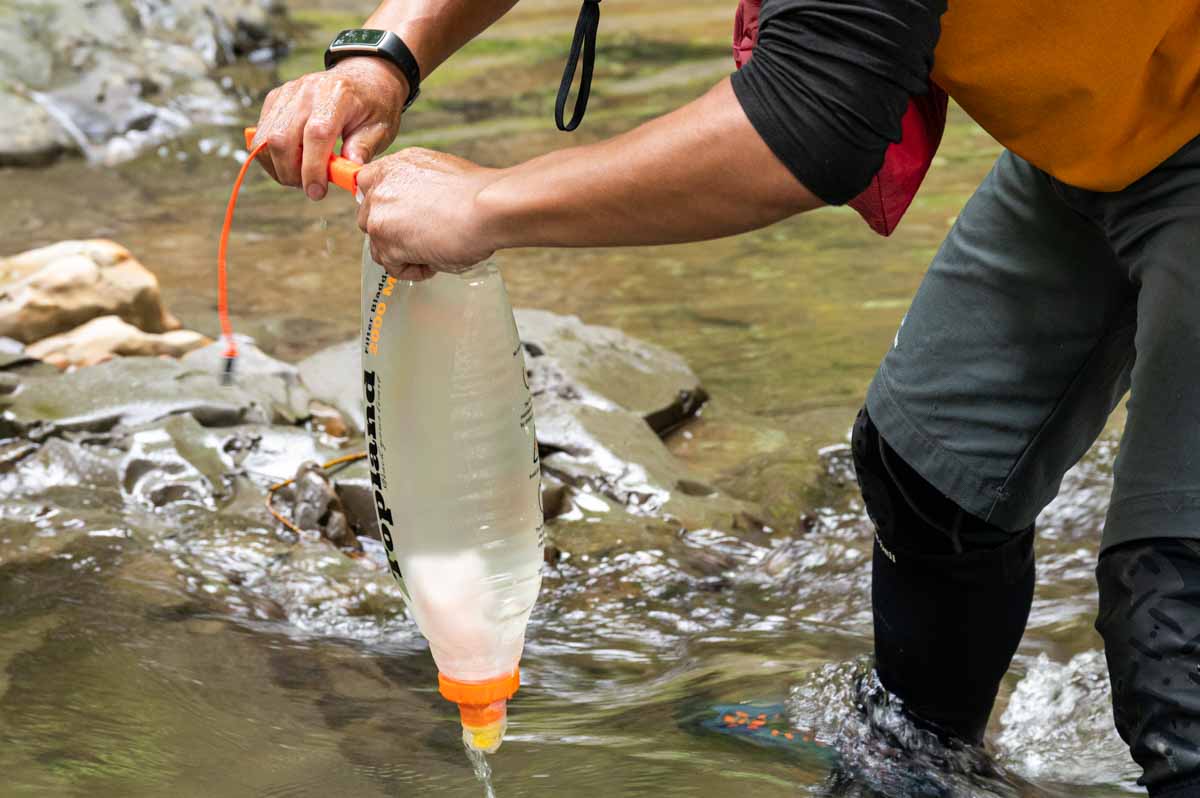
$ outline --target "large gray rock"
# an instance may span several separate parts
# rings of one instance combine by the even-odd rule
[[[62,375],[24,377],[18,391],[0,398],[0,437],[24,436],[35,440],[70,431],[107,432],[149,423],[172,415],[189,414],[204,426],[229,426],[249,422],[269,423],[274,415],[269,400],[262,395],[237,386],[221,386],[217,372],[199,372],[176,361],[157,358],[123,358]]]
[[[752,506],[731,498],[694,477],[683,463],[673,456],[640,416],[622,409],[602,410],[591,406],[551,400],[534,409],[540,446],[547,452],[542,455],[542,472],[570,485],[607,498],[633,514],[670,519],[689,529],[712,527],[728,529],[754,518],[755,512]]]
[[[300,362],[297,367],[301,380],[314,397],[338,410],[347,421],[360,433],[364,430],[365,420],[363,402],[361,367],[361,355],[357,338],[325,349]]]
[[[282,5],[274,0],[6,0],[0,4],[0,111],[0,147],[0,165],[38,163],[65,149],[79,150],[92,159],[113,163],[135,154],[139,148],[169,138],[195,122],[229,123],[238,106],[211,78],[212,70],[245,55],[270,54],[280,47],[280,39],[270,31],[281,21]]]
[[[0,163],[19,166],[38,166],[48,163],[64,152],[74,147],[71,137],[49,112],[32,99],[6,90],[0,85],[0,134],[4,137],[0,145]]]
[[[558,399],[603,410],[622,409],[640,415],[656,432],[663,433],[695,414],[707,397],[696,376],[678,354],[631,337],[614,328],[585,324],[577,318],[534,309],[517,309],[514,314],[526,354],[526,364],[530,374],[530,387],[537,402]]]
[[[97,317],[113,315],[146,332],[160,333],[180,328],[179,322],[166,311],[162,303],[157,278],[120,245],[107,240],[63,241],[62,242],[0,259],[0,335],[29,344],[47,337],[65,333]]]
[[[241,390],[259,397],[272,409],[275,420],[293,423],[308,417],[310,397],[295,366],[270,357],[249,342],[240,342],[233,375],[234,384]],[[221,373],[225,367],[225,343],[219,342],[188,352],[179,362],[187,368],[202,374],[212,375]]]
[[[535,425],[546,481],[571,487],[574,497],[588,491],[636,516],[669,519],[676,526],[730,528],[755,516],[750,505],[734,500],[694,477],[666,448],[659,436],[693,414],[706,397],[698,379],[680,356],[607,327],[586,325],[577,318],[560,316],[544,310],[515,310],[535,405]],[[352,340],[315,354],[298,365],[301,376],[312,396],[336,407],[362,430],[359,342]],[[368,471],[359,463],[335,480],[353,526],[361,530],[373,529],[373,510]],[[547,516],[571,512],[567,506]],[[556,506],[563,498],[553,493]]]

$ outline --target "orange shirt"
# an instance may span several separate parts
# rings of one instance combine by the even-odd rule
[[[1118,191],[1144,175],[1200,133],[1200,0],[950,0],[936,52],[933,77],[977,122],[1006,147],[1066,183],[1083,189]]]

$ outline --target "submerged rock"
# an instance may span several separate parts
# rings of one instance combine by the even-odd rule
[[[116,316],[103,316],[86,323],[69,332],[43,339],[28,347],[27,354],[61,368],[95,365],[117,356],[165,356],[177,358],[191,351],[211,343],[211,339],[191,330],[176,330],[160,334],[146,333]]]
[[[163,307],[157,278],[120,245],[106,240],[66,241],[0,259],[0,335],[27,344],[70,331],[97,317],[116,316],[143,331],[161,333],[178,329],[180,323]]]
[[[90,159],[109,163],[126,159],[144,147],[174,136],[195,122],[224,123],[232,121],[238,105],[213,79],[212,71],[243,56],[269,58],[282,47],[280,36],[271,32],[282,20],[282,4],[276,0],[11,0],[0,5],[0,165],[44,163],[63,151],[80,151]]]
[[[214,510],[214,501],[222,491],[225,476],[230,466],[229,458],[223,453],[219,436],[205,429],[191,415],[170,416],[162,423],[131,433],[128,453],[121,462],[121,488],[130,499],[150,507],[157,507],[180,502],[189,502]]]

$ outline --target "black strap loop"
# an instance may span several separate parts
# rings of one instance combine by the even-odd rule
[[[584,0],[580,12],[556,101],[555,110],[555,122],[560,131],[569,132],[576,129],[584,116],[589,98],[594,64],[596,40],[600,15],[599,4],[601,0]],[[564,124],[564,112],[582,50],[583,62],[578,93],[570,121]]]

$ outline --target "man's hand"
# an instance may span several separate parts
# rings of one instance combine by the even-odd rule
[[[437,271],[459,273],[490,257],[496,246],[477,201],[480,193],[498,177],[500,170],[484,168],[457,156],[411,147],[365,167],[358,175],[358,186],[364,197],[358,212],[358,226],[369,236],[372,258],[398,279],[418,280],[430,277]]]
[[[266,98],[260,117],[254,147],[266,140],[268,145],[259,162],[281,185],[303,186],[309,199],[320,200],[327,193],[327,165],[338,137],[343,137],[342,156],[364,164],[389,145],[399,130],[402,107],[409,93],[408,83],[398,68],[382,59],[370,57],[354,57],[342,60],[332,70],[305,75],[273,90]]]

